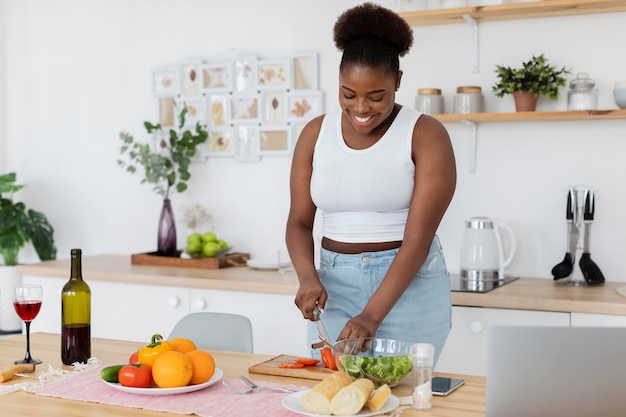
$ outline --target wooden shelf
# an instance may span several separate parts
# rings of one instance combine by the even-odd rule
[[[398,13],[412,26],[427,26],[466,23],[465,15],[478,22],[548,17],[619,12],[626,12],[626,1],[620,0],[545,0],[540,1],[487,6],[480,6],[407,12]]]
[[[502,113],[482,113],[460,114],[436,114],[432,116],[444,123],[459,123],[467,121],[477,123],[523,122],[558,121],[578,121],[601,120],[626,120],[626,109],[616,109],[614,110],[564,111],[546,112],[524,112]]]

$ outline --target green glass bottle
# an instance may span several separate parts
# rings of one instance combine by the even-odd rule
[[[63,364],[70,365],[75,362],[86,363],[91,356],[91,335],[90,331],[91,317],[91,292],[89,286],[82,278],[81,249],[71,249],[71,272],[69,281],[65,284],[62,290],[61,329],[61,356]]]

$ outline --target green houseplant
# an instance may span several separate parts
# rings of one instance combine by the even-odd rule
[[[30,241],[41,261],[56,259],[56,247],[54,243],[54,230],[43,213],[27,208],[23,202],[17,202],[13,200],[13,194],[26,186],[15,184],[16,178],[15,172],[0,176],[0,253],[6,266],[16,266],[18,262],[18,252]]]
[[[153,124],[147,121],[143,123],[147,133],[155,135],[156,145],[137,142],[132,135],[127,132],[121,132],[119,136],[123,143],[120,149],[121,156],[117,164],[132,174],[137,172],[138,167],[143,167],[144,177],[140,183],[148,183],[153,185],[153,190],[163,198],[163,206],[159,222],[157,254],[163,256],[177,256],[177,251],[175,222],[170,200],[171,193],[175,192],[182,193],[188,188],[187,181],[192,177],[189,169],[192,158],[197,154],[197,146],[207,141],[208,133],[199,122],[191,128],[186,125],[186,115],[190,110],[184,105],[178,115],[178,126],[165,129],[159,124]]]
[[[521,67],[514,68],[496,65],[497,82],[492,86],[492,92],[498,97],[502,97],[506,94],[512,94],[515,98],[517,111],[535,111],[537,96],[544,95],[553,100],[557,100],[559,93],[559,87],[565,86],[566,82],[565,75],[571,72],[564,67],[558,68],[550,64],[544,54],[537,56],[533,56],[528,62],[523,62]],[[531,100],[531,108],[523,107],[522,103],[517,101],[521,99]]]

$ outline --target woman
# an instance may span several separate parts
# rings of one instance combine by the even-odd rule
[[[303,130],[294,151],[290,183],[291,206],[287,223],[286,243],[300,283],[295,302],[304,318],[312,320],[314,307],[318,307],[332,340],[369,337],[384,337],[434,344],[438,359],[451,327],[451,305],[449,279],[440,245],[435,233],[453,195],[456,183],[456,171],[453,151],[445,128],[435,119],[395,103],[395,93],[400,86],[402,72],[399,68],[399,58],[408,52],[413,42],[412,30],[405,21],[392,11],[369,2],[343,12],[334,26],[334,43],[343,52],[339,72],[339,102],[341,109],[310,121]],[[315,269],[312,231],[317,208],[323,215],[323,235],[320,252],[320,271]],[[309,340],[316,338],[315,326],[309,322]]]

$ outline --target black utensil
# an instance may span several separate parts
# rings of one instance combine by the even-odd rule
[[[604,283],[605,279],[601,271],[595,262],[591,260],[589,248],[590,232],[591,225],[594,218],[595,208],[595,199],[593,190],[585,190],[584,199],[584,240],[583,253],[579,261],[579,265],[585,280],[588,285],[598,285]]]
[[[579,238],[579,230],[575,220],[575,214],[577,207],[577,194],[575,188],[570,188],[567,198],[566,219],[568,226],[567,252],[562,262],[554,266],[551,272],[554,277],[554,280],[565,278],[571,275],[574,267],[576,255],[576,250]]]

